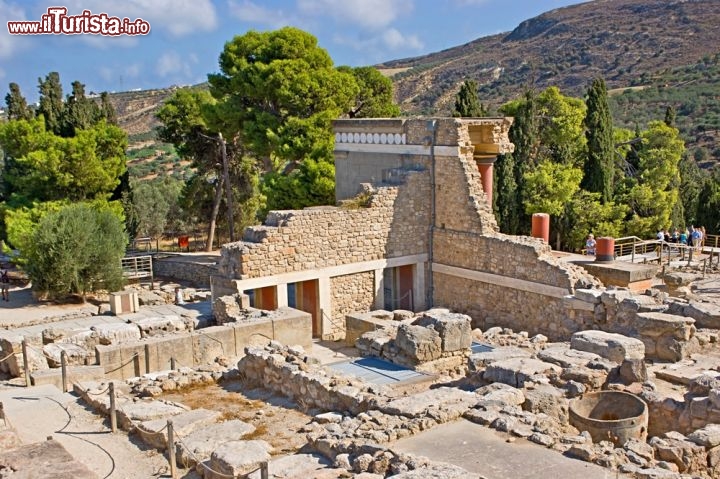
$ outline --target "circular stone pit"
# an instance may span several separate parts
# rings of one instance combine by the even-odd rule
[[[598,391],[589,393],[570,402],[569,411],[570,423],[579,430],[589,432],[594,442],[610,441],[621,448],[629,439],[636,439],[644,442],[647,438],[648,416],[648,407],[642,399],[630,393],[619,391]]]

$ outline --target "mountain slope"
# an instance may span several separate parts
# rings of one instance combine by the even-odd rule
[[[475,79],[480,86],[481,100],[493,109],[531,86],[541,89],[554,84],[566,94],[580,96],[595,76],[604,76],[609,88],[621,88],[642,84],[648,74],[693,63],[708,55],[713,56],[720,51],[720,0],[596,0],[590,2],[554,10],[523,22],[510,33],[484,37],[464,45],[420,57],[387,62],[377,67],[398,72],[393,75],[397,99],[405,113],[412,114],[427,113],[448,114],[460,83],[467,79]]]

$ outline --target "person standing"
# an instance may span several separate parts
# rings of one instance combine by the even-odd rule
[[[7,268],[0,270],[0,289],[2,293],[2,300],[9,302],[9,294],[10,282]]]
[[[593,234],[588,234],[586,241],[585,247],[587,256],[588,255],[593,255],[593,257],[596,253],[596,241]]]

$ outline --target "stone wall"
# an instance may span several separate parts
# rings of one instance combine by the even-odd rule
[[[577,266],[560,263],[550,255],[550,247],[538,240],[527,237],[512,237],[500,234],[479,235],[453,231],[436,230],[433,239],[434,261],[440,264],[489,274],[488,278],[483,281],[436,272],[433,275],[435,305],[470,315],[473,319],[473,327],[484,329],[495,326],[527,331],[533,334],[541,333],[554,340],[567,339],[572,333],[593,326],[594,314],[592,308],[574,308],[565,296],[571,296],[576,288],[598,285],[598,281]]]
[[[369,310],[373,309],[375,296],[375,275],[373,271],[350,275],[339,276],[331,278],[332,316],[336,323],[342,323],[346,315],[352,312]]]
[[[239,279],[246,279],[410,255],[422,254],[428,252],[429,198],[429,180],[427,171],[408,171],[403,185],[379,187],[373,190],[368,206],[322,207],[288,211],[270,211],[264,225],[246,228],[243,241],[224,245],[220,265],[223,276]]]
[[[210,287],[210,277],[219,273],[218,265],[188,261],[186,256],[183,260],[172,257],[160,258],[153,260],[153,274],[156,276],[191,282],[197,286]]]

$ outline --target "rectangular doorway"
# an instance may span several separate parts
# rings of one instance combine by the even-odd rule
[[[391,268],[386,268],[383,272],[383,280],[384,308],[389,311],[400,309],[414,311],[413,285],[414,283],[414,265],[405,265]]]
[[[317,279],[293,283],[287,283],[287,290],[288,306],[309,313],[312,317],[312,337],[320,337],[322,334],[322,319],[319,306],[319,284]]]

